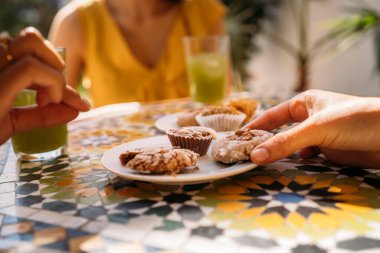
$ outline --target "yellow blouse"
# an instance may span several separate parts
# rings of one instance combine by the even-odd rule
[[[189,92],[186,74],[182,38],[186,35],[207,35],[208,32],[225,13],[225,7],[217,0],[183,0],[181,10],[169,35],[165,49],[154,68],[148,68],[137,59],[131,51],[106,6],[103,0],[88,0],[77,8],[85,38],[86,57],[85,78],[91,80],[90,93],[96,107],[112,103],[136,101],[150,101],[183,97],[189,96]]]

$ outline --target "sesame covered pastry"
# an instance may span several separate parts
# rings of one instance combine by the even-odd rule
[[[167,148],[142,148],[138,149],[129,150],[122,154],[121,154],[119,158],[122,165],[139,172],[145,173],[158,174],[169,174],[173,175],[181,172],[186,168],[190,167],[195,166],[199,155],[190,150],[185,149]]]
[[[213,147],[211,153],[212,157],[216,160],[225,163],[232,163],[241,161],[250,160],[250,154],[253,149],[260,144],[264,142],[273,136],[273,134],[269,132],[261,130],[238,129],[235,133],[217,141]]]

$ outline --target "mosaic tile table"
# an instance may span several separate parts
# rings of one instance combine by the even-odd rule
[[[69,149],[67,155],[53,161],[30,163],[16,161],[9,143],[0,147],[0,252],[154,252],[217,252],[221,253],[270,252],[380,252],[380,175],[377,171],[335,166],[321,158],[313,160],[299,160],[296,155],[288,159],[255,169],[243,174],[210,183],[184,186],[168,186],[124,180],[104,170],[99,162],[104,151],[123,142],[160,134],[153,126],[153,122],[165,113],[170,113],[192,106],[189,102],[173,102],[147,105],[131,104],[123,106],[121,111],[111,107],[104,108],[90,113],[89,117],[70,124]]]

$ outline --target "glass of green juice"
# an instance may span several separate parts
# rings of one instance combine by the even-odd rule
[[[183,40],[186,60],[188,80],[189,79],[190,93],[193,100],[204,104],[220,104],[224,99],[226,95],[226,85],[228,69],[229,40],[227,36],[186,36]]]
[[[50,160],[62,155],[65,151],[67,143],[67,136],[68,132],[66,123],[52,127],[38,128],[16,134],[11,138],[14,151],[16,155],[20,160],[31,161]],[[13,108],[21,110],[26,110],[31,109],[36,106],[36,92],[33,90],[24,90],[19,93],[13,103]]]
[[[28,161],[37,161],[54,159],[65,153],[67,144],[67,134],[68,136],[67,124],[63,124],[51,127],[38,128],[16,134],[11,138],[14,151],[18,159]],[[37,92],[34,90],[25,89],[18,94],[13,102],[13,108],[21,110],[27,110],[37,106],[36,102]],[[58,47],[56,50],[65,61],[66,50],[62,47]]]

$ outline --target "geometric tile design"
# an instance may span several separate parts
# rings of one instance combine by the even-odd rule
[[[140,138],[161,134],[152,124],[161,115],[192,107],[191,103],[174,103],[142,106],[138,112],[129,115],[93,118],[70,124],[69,149],[68,154],[51,161],[27,163],[17,163],[9,143],[0,147],[0,251],[9,252],[62,252],[239,252],[341,252],[380,252],[380,175],[378,171],[336,166],[321,157],[303,161],[296,156],[235,176],[208,183],[182,186],[160,185],[121,179],[103,169],[100,160],[104,151],[118,144]]]

